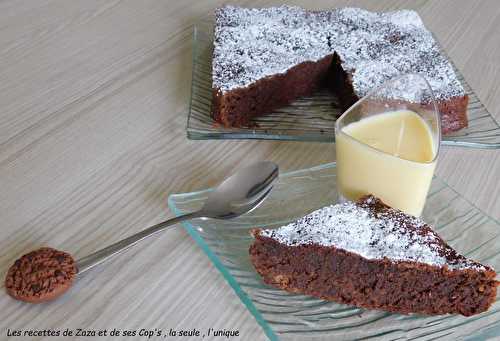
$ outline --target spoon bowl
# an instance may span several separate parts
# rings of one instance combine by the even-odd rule
[[[226,219],[231,219],[253,210],[260,205],[271,191],[273,183],[278,178],[279,168],[275,163],[267,161],[262,161],[242,169],[237,172],[225,180],[210,193],[204,205],[199,212],[201,218]]]

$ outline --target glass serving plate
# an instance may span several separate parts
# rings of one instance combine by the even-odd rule
[[[307,337],[334,340],[358,340],[368,338],[388,340],[413,339],[425,340],[438,339],[481,339],[500,334],[500,303],[498,299],[487,312],[467,318],[459,315],[426,316],[418,315],[404,315],[373,310],[368,310],[326,301],[308,296],[288,293],[264,284],[250,262],[248,250],[253,240],[249,232],[254,227],[278,227],[294,220],[314,210],[337,201],[335,162],[312,168],[281,175],[269,197],[263,204],[252,212],[233,220],[221,221],[196,219],[182,224],[187,231],[222,274],[271,340],[284,339],[303,339]],[[422,218],[432,225],[439,234],[462,254],[500,270],[500,223],[484,214],[441,180],[434,177]],[[207,197],[209,190],[171,195],[168,200],[170,209],[178,216],[199,209]]]
[[[212,92],[211,66],[213,45],[213,19],[207,18],[198,22],[194,28],[192,86],[187,126],[187,136],[191,139],[259,139],[334,142],[334,129],[336,117],[341,113],[337,98],[328,91],[322,90],[310,97],[304,97],[287,106],[267,115],[254,119],[255,128],[225,128],[215,123],[211,116]],[[458,70],[453,66],[464,88],[469,96],[468,114],[469,120],[469,127],[443,137],[442,143],[446,145],[455,145],[484,148],[500,148],[500,126],[484,106]]]

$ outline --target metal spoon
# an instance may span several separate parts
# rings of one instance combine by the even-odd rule
[[[152,235],[162,231],[170,226],[183,221],[196,218],[231,219],[251,211],[261,204],[272,189],[273,182],[278,178],[279,168],[275,163],[267,161],[263,161],[242,169],[224,181],[210,193],[204,205],[199,211],[176,217],[155,225],[80,259],[76,263],[78,274],[81,274]]]

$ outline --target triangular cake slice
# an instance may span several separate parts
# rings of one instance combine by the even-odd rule
[[[329,300],[361,307],[404,313],[440,314],[455,313],[467,316],[486,311],[495,300],[497,283],[495,270],[462,256],[447,244],[423,221],[386,205],[380,200],[372,196],[367,196],[354,203],[350,202],[321,208],[290,224],[274,230],[254,230],[255,241],[250,248],[251,261],[265,283],[294,293],[301,293]]]
[[[466,110],[468,98],[449,61],[441,52],[438,44],[415,11],[403,10],[384,13],[376,13],[357,8],[342,8],[320,11],[310,11],[297,7],[284,6],[258,9],[227,6],[215,10],[214,46],[212,66],[213,118],[225,126],[232,127],[248,126],[252,117],[263,115],[283,106],[302,96],[310,95],[320,86],[328,87],[337,94],[344,110],[375,87],[387,80],[403,74],[418,73],[424,75],[433,89],[441,116],[443,133],[454,131],[467,126]]]

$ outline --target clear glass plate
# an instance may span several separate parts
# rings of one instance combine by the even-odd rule
[[[278,227],[321,207],[336,202],[336,167],[333,163],[281,175],[269,198],[253,212],[233,220],[221,221],[196,219],[183,225],[188,232],[222,274],[271,340],[294,338],[302,340],[305,336],[337,340],[347,340],[371,338],[388,340],[413,339],[425,340],[446,338],[455,339],[481,339],[500,334],[500,303],[498,299],[487,312],[467,318],[459,315],[430,316],[393,314],[381,311],[367,310],[326,301],[307,296],[287,293],[264,284],[250,262],[248,250],[253,240],[248,230],[257,227]],[[462,254],[500,270],[500,223],[487,216],[471,204],[441,180],[434,178],[423,215],[423,219],[434,226],[439,234]],[[200,208],[210,190],[169,196],[169,207],[177,216]]]
[[[225,128],[216,124],[211,117],[212,93],[211,65],[213,45],[213,19],[206,18],[198,22],[194,29],[192,86],[187,128],[187,134],[189,139],[264,139],[306,141],[334,142],[334,132],[335,120],[340,111],[337,98],[328,91],[321,91],[310,97],[304,97],[287,106],[267,115],[254,119],[256,128]],[[469,127],[444,137],[442,143],[446,145],[457,145],[484,148],[500,148],[500,126],[484,106],[455,66],[455,70],[469,97],[468,113],[469,121]]]

